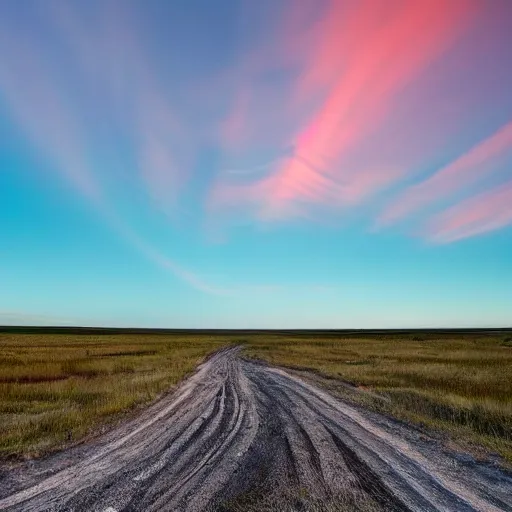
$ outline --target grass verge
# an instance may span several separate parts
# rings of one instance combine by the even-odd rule
[[[227,344],[226,338],[202,335],[124,335],[14,334],[0,334],[0,460],[38,456],[83,438],[117,419],[126,412],[155,399],[159,394],[175,385],[196,367],[207,354]]]
[[[389,415],[446,433],[453,442],[452,446],[470,450],[485,457],[489,452],[498,453],[512,464],[512,347],[510,335],[484,334],[419,333],[406,335],[382,334],[371,336],[359,334],[330,337],[299,335],[249,337],[246,342],[246,354],[275,364],[302,370],[314,370],[313,379],[351,401]]]

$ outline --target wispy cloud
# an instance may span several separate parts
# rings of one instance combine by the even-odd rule
[[[109,215],[111,223],[115,226],[118,234],[134,248],[151,262],[163,270],[178,278],[192,287],[204,293],[221,296],[234,294],[236,290],[216,286],[205,280],[195,273],[183,266],[173,259],[167,256],[161,251],[138,234],[115,214]]]
[[[212,286],[143,240],[116,211],[115,200],[106,188],[90,159],[96,141],[94,119],[88,109],[91,104],[101,109],[101,118],[104,125],[115,127],[130,126],[144,182],[156,199],[163,201],[174,195],[177,184],[174,162],[169,153],[168,143],[175,128],[167,103],[158,87],[152,82],[150,69],[146,67],[133,33],[121,25],[103,28],[112,30],[96,34],[97,38],[92,38],[68,4],[49,2],[44,12],[47,20],[60,36],[62,45],[74,55],[74,64],[69,66],[75,73],[62,79],[58,56],[34,34],[18,30],[4,22],[0,28],[0,97],[38,155],[44,155],[49,165],[59,171],[86,198],[107,224],[149,260],[199,291],[216,295],[226,294],[225,290]],[[128,113],[116,95],[120,71],[115,50],[119,42],[124,43],[123,54],[130,56],[124,69],[125,76],[134,80],[125,85],[132,108]],[[109,144],[121,155],[124,148],[119,142],[117,133],[106,135]],[[84,93],[79,102],[73,102],[73,83]],[[124,177],[129,183],[134,179],[127,173]]]
[[[136,5],[115,2],[71,3],[50,0],[13,20],[5,5],[0,10],[0,55],[0,99],[35,151],[72,184],[125,240],[156,265],[204,293],[226,296],[248,288],[216,285],[166,256],[118,213],[115,207],[134,195],[144,208],[143,215],[152,218],[156,210],[178,216],[183,203],[198,219],[206,210],[207,222],[217,225],[226,210],[231,220],[244,213],[254,221],[270,223],[315,218],[320,210],[326,217],[359,206],[376,194],[402,182],[429,150],[425,142],[431,132],[444,134],[441,123],[416,127],[414,116],[396,114],[404,106],[403,94],[415,90],[414,106],[423,102],[422,79],[476,19],[484,3],[475,0],[353,1],[336,0],[283,2],[272,9],[253,2],[242,2],[240,25],[231,29],[241,34],[228,58],[222,54],[222,65],[196,70],[192,59],[176,64],[145,29]],[[405,190],[378,218],[380,225],[391,224],[481,179],[482,167],[512,150],[512,122],[424,181]],[[413,131],[417,149],[410,151],[401,134]],[[399,134],[392,128],[400,124]]]
[[[295,82],[290,85],[290,104],[284,103],[280,112],[286,112],[287,106],[307,103],[316,105],[284,143],[295,145],[297,158],[290,158],[276,166],[272,174],[254,182],[246,183],[221,182],[212,194],[216,203],[250,203],[259,218],[267,220],[306,214],[309,205],[350,206],[401,178],[407,170],[390,165],[367,165],[364,159],[353,158],[354,152],[364,147],[365,138],[381,127],[405,87],[418,78],[424,69],[444,52],[466,26],[474,13],[473,2],[463,0],[450,2],[426,0],[411,2],[376,2],[367,0],[351,4],[335,0],[331,0],[323,14],[308,31],[313,46],[302,61]],[[293,45],[285,40],[281,46],[293,50]],[[298,44],[296,51],[301,54],[304,47]]]
[[[447,243],[497,230],[512,224],[512,181],[484,193],[479,194],[460,203],[435,216],[428,222],[424,233],[427,238],[437,243]]]
[[[101,109],[98,113],[107,129],[105,135],[110,145],[120,154],[128,142],[134,158],[124,177],[135,183],[142,183],[157,207],[168,212],[175,206],[179,191],[186,177],[187,169],[185,162],[188,144],[183,132],[183,122],[178,120],[172,108],[161,77],[156,72],[156,67],[143,40],[136,19],[136,13],[127,5],[121,6],[115,3],[104,4],[95,14],[99,21],[93,29],[71,5],[53,1],[45,11],[48,23],[60,37],[79,65],[74,78],[81,77],[83,94],[91,100],[85,103]]]
[[[51,67],[48,57],[36,43],[14,29],[8,29],[3,23],[0,32],[0,58],[2,62],[0,69],[0,92],[7,108],[27,137],[41,154],[45,155],[86,197],[97,202],[100,192],[96,182],[88,171],[87,150],[81,125],[73,111],[70,98],[60,88],[55,76],[50,73]]]
[[[76,75],[69,76],[70,83],[77,83],[79,78],[84,81],[79,85],[85,95],[80,102],[73,102],[72,93],[58,74],[54,55],[35,38],[2,25],[0,32],[0,97],[38,155],[44,155],[49,165],[62,174],[89,202],[105,223],[133,248],[155,265],[200,292],[218,296],[229,296],[262,288],[249,286],[225,287],[211,283],[165,254],[138,234],[116,210],[116,196],[103,181],[89,158],[97,141],[93,134],[95,127],[90,125],[91,113],[87,111],[87,105],[93,104],[102,108],[101,119],[108,126],[120,128],[128,126],[126,135],[134,142],[135,162],[123,177],[130,184],[137,180],[129,171],[138,172],[155,201],[164,209],[175,197],[180,183],[173,158],[169,149],[174,134],[179,133],[168,102],[154,80],[134,34],[125,26],[108,27],[125,46],[123,50],[133,58],[122,64],[116,60],[116,44],[104,34],[99,33],[97,39],[91,37],[77,19],[77,14],[68,5],[54,2],[46,12],[50,22],[80,65]],[[116,153],[122,154],[124,147],[114,134],[106,132],[106,138]],[[119,91],[117,81],[121,66],[132,81]],[[98,77],[102,80],[100,97],[88,97]],[[129,112],[123,107],[123,100],[118,95],[127,95],[131,106]],[[33,317],[37,323],[45,319]]]
[[[385,225],[396,222],[410,214],[420,210],[424,207],[448,197],[459,190],[485,178],[487,171],[486,166],[502,156],[512,152],[512,121],[503,126],[488,138],[482,141],[445,167],[436,172],[426,180],[405,190],[380,216],[378,220],[379,225]]]

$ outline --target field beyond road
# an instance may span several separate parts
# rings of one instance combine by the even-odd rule
[[[227,342],[210,336],[173,336],[146,334],[89,335],[85,334],[34,334],[0,333],[0,459],[38,456],[98,432],[106,425],[120,418],[127,412],[152,401],[163,392],[170,389],[191,372],[204,357]]]

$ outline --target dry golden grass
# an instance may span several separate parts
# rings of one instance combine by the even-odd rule
[[[0,334],[0,458],[38,455],[83,438],[100,427],[111,422],[127,411],[154,400],[159,394],[173,386],[192,370],[209,353],[226,344],[225,340],[210,336],[166,335]]]
[[[370,335],[275,334],[243,334],[246,354],[280,365],[301,369],[314,369],[319,375],[317,381],[350,400],[399,418],[444,431],[460,445],[483,448],[502,454],[512,463],[512,335],[466,334],[462,335],[422,333],[403,335],[386,334]],[[189,334],[118,334],[114,335],[64,334],[0,334],[0,458],[38,455],[83,438],[138,406],[148,403],[190,373],[205,355],[232,342],[239,342],[242,334],[229,335]],[[338,385],[340,380],[354,384],[356,388]],[[377,396],[356,390],[373,390]]]
[[[337,386],[335,380],[323,379],[323,384],[342,393],[345,398],[399,418],[438,429],[447,433],[460,445],[476,448],[480,446],[497,453],[512,461],[512,341],[509,335],[419,333],[407,335],[380,334],[375,336],[357,335],[335,337],[307,336],[265,336],[247,338],[247,354],[264,359],[272,363],[301,369],[310,368],[325,376],[347,381],[364,390],[373,390],[384,399],[373,394],[352,391],[346,386]]]

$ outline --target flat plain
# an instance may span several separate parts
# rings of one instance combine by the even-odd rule
[[[39,456],[97,433],[117,420],[147,404],[174,386],[194,369],[205,356],[226,343],[224,339],[218,340],[211,336],[180,336],[116,334],[112,335],[0,333],[0,459],[9,459]]]
[[[4,333],[0,338],[2,366],[0,394],[3,458],[0,464],[0,509],[13,511],[72,510],[216,512],[239,511],[433,511],[512,511],[511,434],[511,383],[512,351],[509,332],[194,332],[58,332],[48,333]]]
[[[404,420],[438,429],[466,447],[496,452],[512,464],[512,332],[496,333],[477,332],[465,333],[416,331],[409,333],[301,333],[145,334],[46,334],[0,333],[0,458],[40,455],[72,441],[79,440],[130,411],[150,402],[188,375],[206,355],[221,347],[234,343],[242,343],[247,356],[263,359],[272,364],[294,368],[345,398]]]

